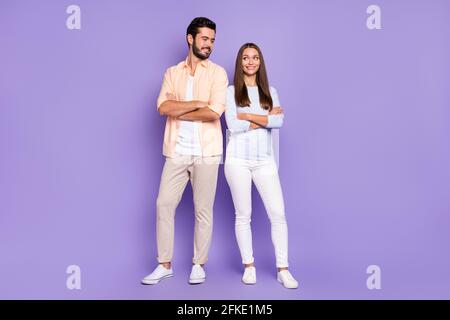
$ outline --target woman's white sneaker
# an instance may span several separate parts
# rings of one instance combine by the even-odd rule
[[[298,283],[292,275],[288,270],[281,270],[283,271],[279,271],[277,275],[277,280],[281,283],[282,283],[284,287],[290,289],[294,289],[298,288]]]
[[[204,270],[202,266],[198,264],[194,264],[190,275],[189,282],[191,284],[199,284],[204,282],[206,278],[206,275]]]
[[[159,264],[152,273],[145,277],[141,282],[142,284],[146,284],[151,285],[156,284],[162,280],[173,276],[173,272],[172,268],[168,269],[163,266],[163,265]]]
[[[251,285],[256,283],[256,268],[252,266],[250,267],[246,267],[242,278],[242,282],[246,284]]]

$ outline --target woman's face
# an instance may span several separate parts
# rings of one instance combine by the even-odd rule
[[[260,65],[260,58],[257,50],[253,48],[247,48],[243,50],[242,61],[242,66],[244,74],[248,76],[252,76],[256,74],[259,69]]]

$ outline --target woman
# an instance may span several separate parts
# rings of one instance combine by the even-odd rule
[[[254,261],[252,245],[251,218],[251,194],[252,180],[260,194],[271,223],[271,234],[276,256],[277,280],[287,288],[298,288],[298,283],[288,270],[288,233],[284,209],[284,202],[276,164],[273,152],[271,129],[282,127],[284,115],[279,102],[276,90],[269,86],[263,56],[258,46],[252,43],[246,43],[240,49],[237,56],[234,79],[234,86],[229,86],[227,93],[226,120],[230,135],[229,141],[226,152],[225,175],[230,188],[235,209],[235,232],[243,263],[245,268],[242,280],[245,284],[256,284],[256,271]]]

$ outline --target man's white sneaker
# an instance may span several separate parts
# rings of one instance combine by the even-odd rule
[[[145,277],[141,282],[142,284],[146,284],[151,285],[156,284],[162,280],[173,276],[173,272],[172,268],[168,269],[163,266],[163,265],[159,264],[152,273]]]
[[[279,271],[277,275],[277,280],[281,283],[282,283],[284,287],[290,289],[294,289],[298,288],[298,283],[294,278],[291,273],[287,270],[281,270],[283,271]]]
[[[256,282],[256,268],[252,266],[253,267],[246,267],[242,278],[242,282],[249,285],[257,283]]]
[[[204,270],[202,266],[198,264],[194,264],[190,275],[189,282],[191,284],[199,284],[204,282],[206,278],[206,275]]]

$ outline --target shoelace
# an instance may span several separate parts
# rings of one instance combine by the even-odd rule
[[[154,274],[158,276],[162,275],[165,271],[163,268],[165,267],[159,267],[155,270]]]
[[[244,273],[247,274],[251,274],[252,275],[256,273],[257,272],[253,269],[249,269],[247,267]]]
[[[286,273],[285,271],[284,276],[286,279],[286,280],[294,282],[292,281],[296,281],[295,280],[292,275],[291,273],[287,272]]]
[[[201,266],[199,266],[195,265],[192,270],[192,274],[197,275],[202,275],[204,271],[203,270]]]

